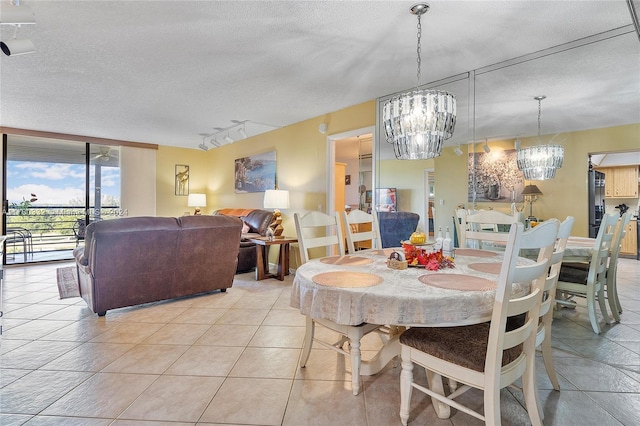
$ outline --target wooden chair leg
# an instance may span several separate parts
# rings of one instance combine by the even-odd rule
[[[306,327],[305,336],[303,342],[303,347],[299,363],[301,368],[305,367],[311,352],[313,341],[315,329],[315,323],[311,317],[307,315],[306,320]]]
[[[413,364],[410,358],[410,353],[411,349],[404,347],[402,349],[402,368],[400,376],[400,412],[399,412],[402,425],[407,426],[410,412],[410,405],[413,387]]]
[[[547,374],[553,386],[554,390],[559,391],[560,389],[558,379],[555,370],[554,363],[552,355],[551,338],[551,333],[546,332],[544,339],[541,344],[541,349],[544,363]]]
[[[590,291],[590,289],[587,289],[587,308],[590,321],[593,329],[596,334],[600,334],[600,329],[595,309],[595,291]]]

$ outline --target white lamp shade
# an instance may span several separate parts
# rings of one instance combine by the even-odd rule
[[[264,208],[273,209],[287,209],[290,207],[289,198],[289,190],[266,190],[264,198]]]
[[[188,195],[188,207],[205,207],[206,205],[206,194],[196,193],[192,193]]]

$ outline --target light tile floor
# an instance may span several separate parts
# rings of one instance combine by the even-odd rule
[[[7,268],[3,292],[3,331],[0,344],[0,425],[192,425],[196,424],[291,425],[399,425],[399,367],[391,363],[378,375],[364,378],[364,391],[354,397],[350,390],[350,364],[331,350],[314,348],[305,370],[297,366],[304,332],[304,318],[289,306],[291,275],[283,282],[271,279],[256,283],[252,273],[237,275],[234,286],[225,293],[217,293],[109,311],[104,318],[92,314],[80,298],[58,300],[55,269],[71,263],[59,263]],[[602,335],[592,333],[585,309],[563,310],[553,326],[553,345],[562,391],[553,391],[540,362],[538,380],[546,425],[637,425],[640,418],[640,261],[622,259],[619,268],[619,290],[624,309],[622,323],[604,327]],[[457,425],[480,424],[475,418],[455,411],[449,420],[437,420],[428,397],[414,391],[410,424]],[[528,418],[519,392],[507,388],[501,392],[503,424],[528,424]],[[370,357],[381,342],[374,334],[363,341],[364,357]],[[471,391],[462,398],[475,407],[482,406],[481,392]],[[424,372],[416,371],[417,381],[424,381]]]

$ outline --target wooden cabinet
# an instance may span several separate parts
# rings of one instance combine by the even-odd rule
[[[637,240],[637,221],[634,219],[632,219],[627,226],[626,233],[621,243],[620,255],[629,255],[636,256],[637,254],[638,243]]]
[[[639,177],[638,166],[624,166],[620,167],[600,168],[597,169],[605,174],[605,198],[638,198],[638,189],[639,185],[638,178]]]

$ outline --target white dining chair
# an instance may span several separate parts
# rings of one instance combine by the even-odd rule
[[[299,364],[302,369],[306,366],[314,342],[348,357],[351,363],[352,385],[352,391],[355,396],[360,392],[361,382],[360,374],[361,362],[360,340],[367,334],[379,329],[380,325],[364,323],[356,326],[339,324],[323,318],[313,318],[307,314],[305,335]],[[345,255],[342,233],[338,215],[333,216],[320,212],[312,211],[303,215],[295,212],[294,219],[302,263],[308,262],[312,257],[310,250],[322,248],[326,251],[315,257],[324,257],[329,249],[337,250],[337,255]],[[319,324],[338,333],[341,338],[337,341],[332,343],[324,341],[315,337],[315,324]],[[344,346],[348,342],[348,351]]]
[[[596,312],[596,302],[598,303],[605,323],[610,324],[611,321],[607,312],[604,289],[607,283],[607,269],[610,251],[612,247],[615,229],[619,218],[614,214],[606,214],[602,220],[588,264],[580,263],[564,263],[561,268],[560,275],[557,286],[556,302],[562,306],[576,307],[575,297],[585,298],[589,319],[595,333],[599,334],[601,330]]]
[[[359,243],[370,242],[367,248],[382,248],[379,227],[375,211],[370,214],[358,209],[349,212],[344,211],[340,212],[336,212],[341,218],[346,234],[347,248],[348,252],[352,254],[361,247],[358,247]]]
[[[528,247],[538,247],[544,255],[532,264],[517,266],[518,252],[523,241],[524,226],[520,223],[512,224],[509,232],[500,273],[497,280],[494,307],[490,323],[453,327],[412,327],[400,336],[402,363],[400,379],[400,417],[403,425],[407,425],[410,414],[411,392],[415,388],[431,396],[434,409],[440,418],[448,418],[450,411],[449,406],[482,420],[488,425],[500,425],[500,390],[522,377],[526,406],[532,425],[541,425],[540,410],[538,406],[535,378],[535,343],[542,293],[558,229],[558,221],[553,221],[532,231],[526,238]],[[484,415],[454,400],[472,387],[484,390]],[[513,282],[532,282],[532,291],[526,296],[510,300],[511,286]],[[413,363],[423,366],[427,371],[428,388],[413,382]],[[525,314],[526,318],[522,325],[506,331],[507,317]],[[462,384],[447,396],[444,392],[443,376]]]
[[[622,242],[626,234],[627,227],[631,218],[631,212],[626,211],[619,220],[614,235],[607,268],[606,279],[605,294],[608,301],[613,318],[619,323],[621,319],[620,314],[622,313],[622,309],[618,295],[617,288],[617,270],[618,260],[621,248]]]
[[[551,339],[551,328],[553,320],[553,309],[555,302],[555,296],[558,279],[567,243],[574,221],[574,217],[568,216],[559,226],[556,243],[551,256],[549,273],[544,284],[542,300],[539,315],[539,320],[536,338],[536,347],[540,347],[546,371],[552,385],[555,390],[560,390],[559,383],[556,373],[552,354]],[[525,231],[525,237],[520,249],[527,249],[526,237],[527,233]],[[511,322],[517,324],[521,323],[522,318],[512,318]],[[538,259],[545,254],[539,253]],[[508,329],[510,324],[508,319]]]
[[[460,247],[483,248],[494,250],[501,250],[508,237],[508,233],[499,231],[500,225],[510,225],[518,222],[518,215],[513,215],[494,210],[482,210],[472,214],[468,214],[463,211],[461,216],[460,233],[459,237]],[[495,244],[496,243],[501,243],[501,245]]]

